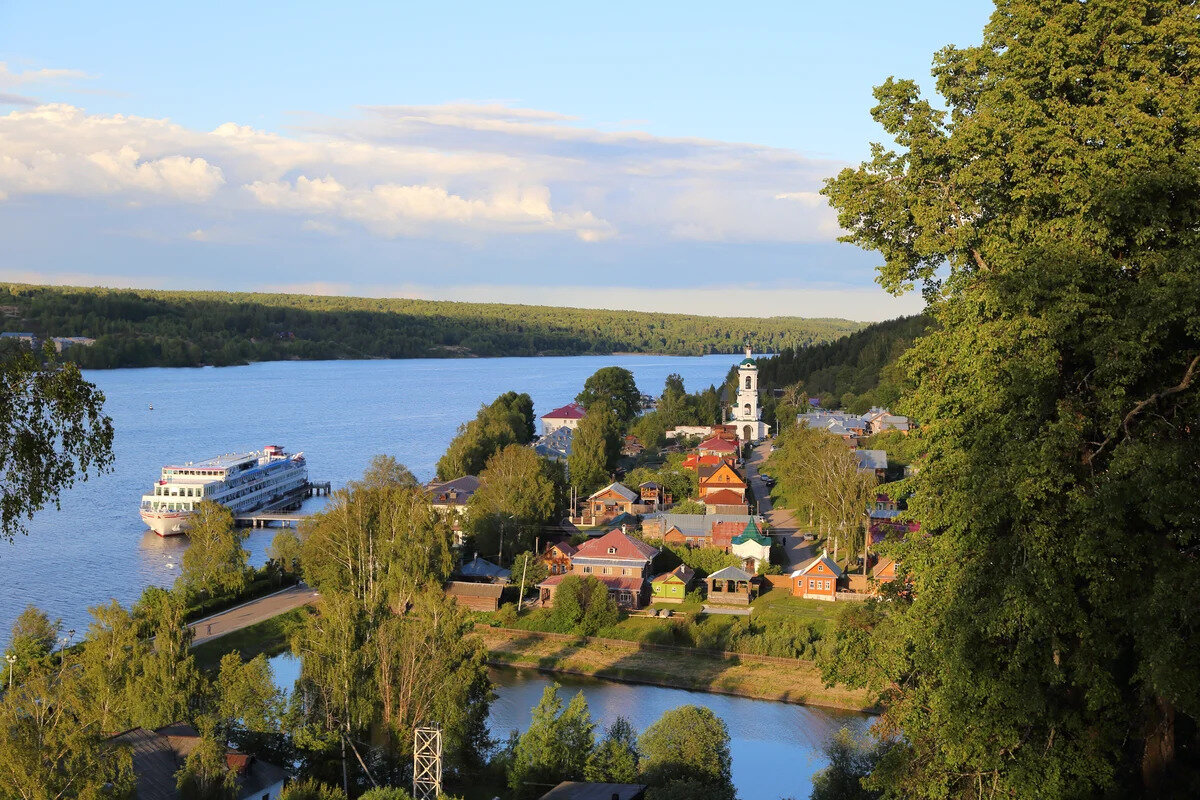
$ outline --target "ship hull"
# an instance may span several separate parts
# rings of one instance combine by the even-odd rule
[[[187,522],[190,512],[171,512],[167,513],[153,512],[141,512],[141,519],[147,527],[161,537],[180,535],[185,534]]]

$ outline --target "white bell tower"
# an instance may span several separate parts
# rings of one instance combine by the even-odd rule
[[[731,421],[736,426],[738,434],[743,442],[757,442],[766,438],[769,427],[762,422],[758,399],[758,371],[756,363],[752,357],[751,347],[747,344],[745,348],[745,359],[738,365],[738,387],[735,404],[732,409]]]

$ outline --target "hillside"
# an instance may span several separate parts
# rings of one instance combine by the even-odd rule
[[[896,368],[896,361],[930,325],[928,317],[917,315],[873,324],[845,337],[806,348],[785,348],[777,355],[758,360],[760,387],[767,395],[764,414],[771,403],[770,390],[800,383],[810,397],[820,397],[825,407],[842,407],[859,413],[874,405],[894,404],[901,390],[902,377]]]
[[[96,339],[94,346],[70,348],[69,357],[88,368],[219,365],[281,360],[607,354],[617,352],[693,355],[736,352],[747,339],[761,352],[796,351],[861,330],[864,324],[840,319],[731,318],[535,306],[278,294],[128,290],[0,284],[0,324],[5,331],[29,331],[42,336],[83,336]]]

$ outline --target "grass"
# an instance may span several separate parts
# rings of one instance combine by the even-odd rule
[[[837,603],[794,597],[781,588],[776,588],[759,596],[751,604],[755,618],[760,621],[764,621],[775,615],[797,618],[815,624],[823,632],[836,621],[840,607]]]
[[[746,656],[729,659],[697,650],[682,657],[680,653],[641,649],[636,642],[590,641],[549,639],[532,632],[511,632],[481,626],[477,631],[484,641],[494,664],[599,677],[629,682],[855,710],[871,710],[868,693],[842,686],[826,687],[816,666],[812,662],[799,661],[784,663]]]
[[[247,661],[261,653],[269,657],[288,651],[291,635],[301,623],[308,611],[306,607],[300,607],[195,646],[192,651],[200,669],[215,669],[224,655],[235,650],[239,652]]]

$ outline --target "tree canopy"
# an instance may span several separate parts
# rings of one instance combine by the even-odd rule
[[[1194,486],[1200,454],[1198,375],[1200,371],[1200,191],[1200,22],[1191,3],[1131,3],[1125,0],[1061,3],[1018,0],[998,4],[977,47],[945,47],[934,59],[934,76],[946,110],[934,108],[912,81],[889,79],[876,89],[873,116],[895,141],[895,150],[875,145],[870,161],[841,173],[825,187],[850,241],[883,254],[878,280],[895,294],[921,284],[934,324],[902,362],[915,386],[900,408],[921,421],[922,469],[911,479],[909,507],[924,529],[897,549],[913,593],[885,605],[857,657],[858,679],[880,689],[885,705],[883,728],[899,736],[869,780],[888,797],[1166,796],[1195,790],[1200,689],[1198,519]]]
[[[627,425],[638,413],[641,407],[641,396],[632,373],[624,368],[612,366],[602,368],[587,378],[582,391],[575,398],[588,412],[598,405],[604,405],[614,414],[622,425]]]
[[[491,404],[481,407],[475,419],[463,424],[437,464],[437,478],[444,481],[468,475],[478,475],[491,457],[510,444],[528,444],[534,437],[533,403],[528,394],[509,392],[497,397]]]

